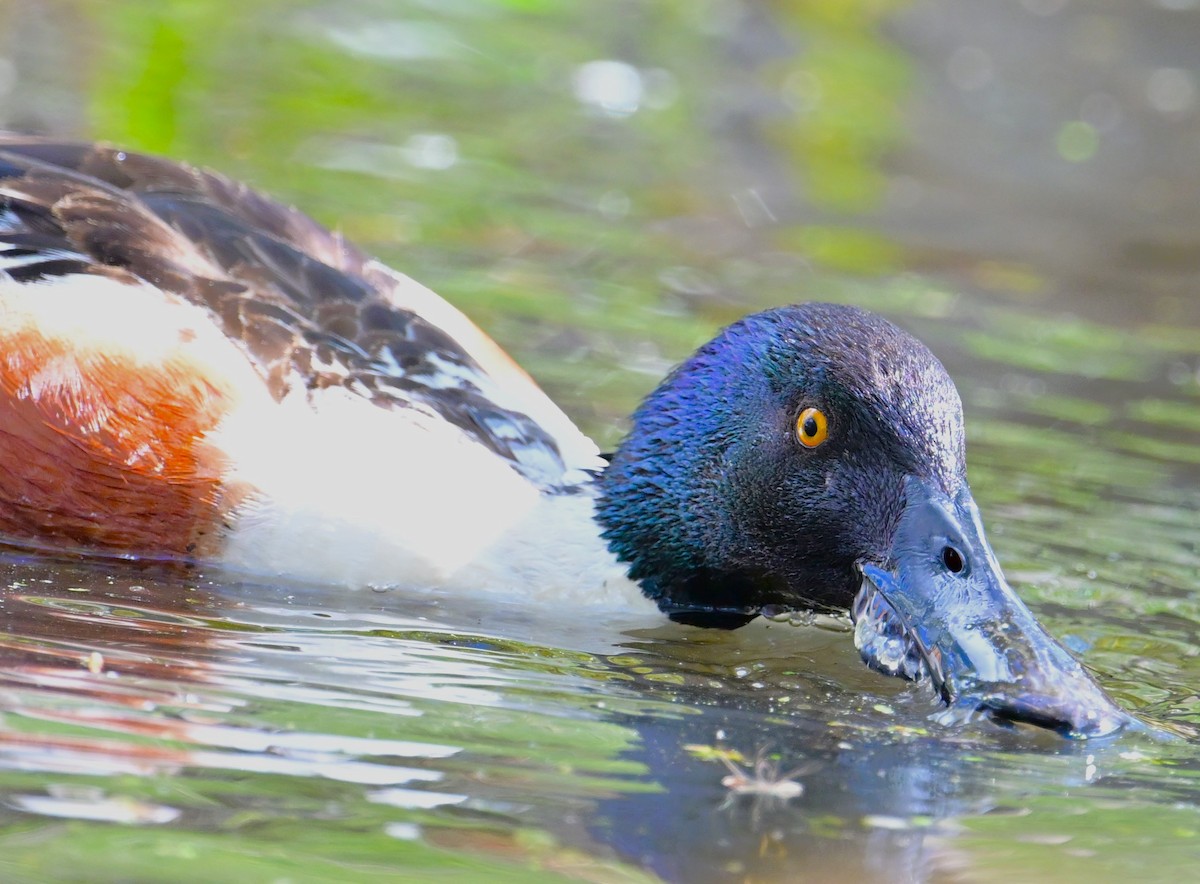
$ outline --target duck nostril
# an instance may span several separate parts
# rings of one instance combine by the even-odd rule
[[[951,572],[955,574],[961,573],[965,566],[965,562],[962,553],[953,546],[947,545],[942,549],[942,561],[946,568]]]

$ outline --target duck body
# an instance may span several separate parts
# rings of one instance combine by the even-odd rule
[[[643,404],[610,464],[530,378],[461,313],[422,285],[370,258],[312,220],[219,175],[108,147],[0,135],[0,538],[12,544],[128,558],[214,564],[261,577],[351,587],[435,587],[450,592],[496,592],[531,603],[619,606],[702,626],[737,627],[770,608],[851,608],[862,658],[883,673],[931,681],[951,710],[1039,724],[1076,737],[1112,732],[1131,721],[1040,626],[1002,577],[966,482],[962,408],[953,384],[929,349],[890,323],[857,308],[815,303],[772,309],[732,324],[669,375]]]
[[[0,351],[0,460],[24,465],[0,475],[0,531],[9,541],[136,558],[210,562],[255,575],[350,587],[426,586],[517,595],[547,593],[579,601],[651,607],[600,538],[593,519],[594,476],[604,465],[597,449],[513,362],[460,312],[416,282],[365,256],[311,220],[214,174],[104,147],[53,143],[15,137],[0,143]]]

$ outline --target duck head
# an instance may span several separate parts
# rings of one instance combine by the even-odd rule
[[[752,315],[727,328],[669,375],[634,414],[632,429],[599,479],[597,514],[611,548],[646,592],[674,621],[732,629],[768,609],[851,608],[857,645],[865,661],[878,671],[914,679],[929,678],[951,709],[966,716],[980,710],[999,720],[1031,722],[1073,736],[1104,735],[1130,722],[1075,660],[1044,631],[1005,580],[985,536],[966,478],[962,409],[957,390],[942,366],[922,343],[878,316],[847,306],[808,303]]]

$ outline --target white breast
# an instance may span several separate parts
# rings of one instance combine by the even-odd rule
[[[593,500],[588,492],[546,495],[488,450],[443,420],[415,409],[387,410],[339,388],[290,396],[265,415],[259,407],[233,412],[210,439],[227,458],[226,485],[245,498],[235,507],[221,560],[225,566],[259,575],[350,587],[434,587],[469,593],[496,592],[512,598],[549,599],[656,611],[605,547],[592,516]]]

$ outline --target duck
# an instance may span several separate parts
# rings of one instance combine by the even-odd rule
[[[3,133],[0,148],[0,536],[5,544],[78,555],[220,567],[238,573],[346,588],[424,587],[449,594],[491,592],[527,603],[621,608],[695,627],[735,629],[766,613],[823,609],[850,610],[859,655],[878,672],[930,683],[950,716],[1036,724],[1072,737],[1107,736],[1134,721],[1040,625],[1002,576],[967,482],[963,410],[955,385],[930,349],[895,324],[857,307],[816,302],[775,307],[730,324],[667,375],[632,416],[628,435],[606,456],[502,349],[453,305],[301,213],[215,172],[102,144]]]

